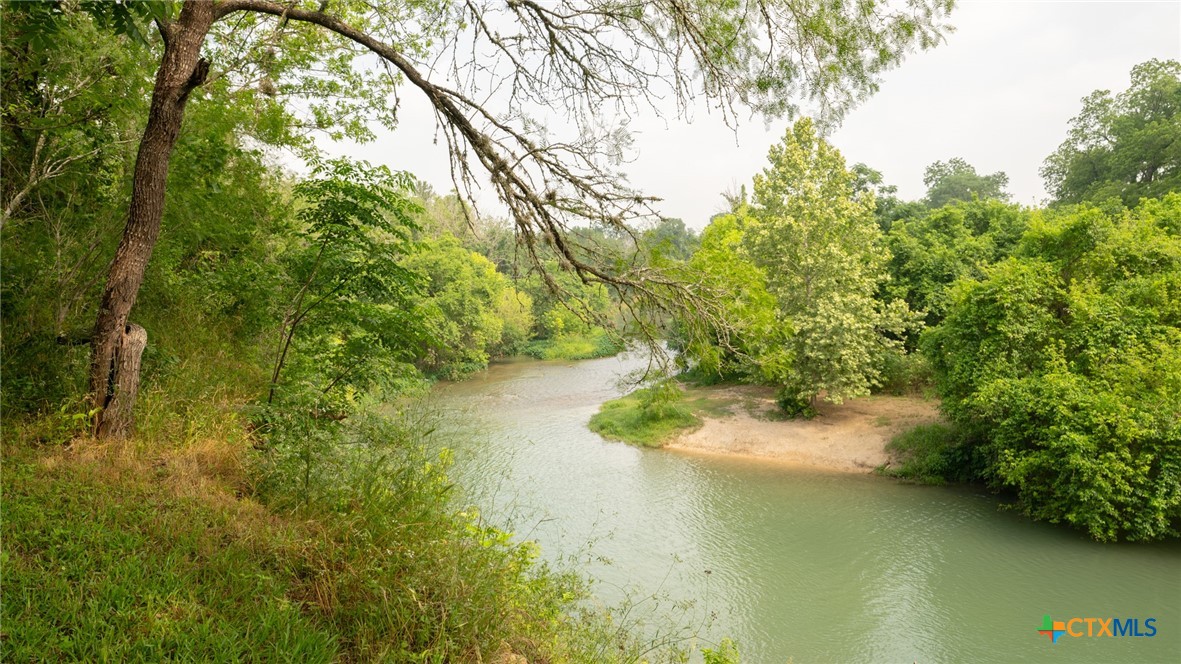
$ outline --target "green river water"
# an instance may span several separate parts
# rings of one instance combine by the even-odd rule
[[[619,394],[618,377],[641,364],[640,359],[611,358],[580,362],[517,361],[497,365],[467,381],[440,386],[435,401],[448,421],[464,423],[459,435],[443,437],[455,451],[453,475],[483,512],[503,521],[519,536],[539,541],[546,558],[576,560],[594,580],[597,599],[608,605],[640,600],[639,609],[696,625],[705,638],[734,637],[748,662],[1130,662],[1181,662],[1181,542],[1158,545],[1101,545],[1063,527],[1031,522],[1014,512],[998,509],[998,499],[977,488],[908,486],[880,477],[809,471],[737,459],[691,456],[604,441],[585,426],[602,402]],[[1154,637],[1061,637],[1055,645],[1037,632],[1046,613],[1059,621],[1075,617],[1156,619]],[[696,600],[686,614],[675,602]]]

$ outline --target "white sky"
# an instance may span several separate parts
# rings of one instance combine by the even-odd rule
[[[1064,140],[1069,119],[1079,112],[1081,99],[1095,89],[1124,90],[1131,66],[1152,58],[1181,58],[1181,0],[961,0],[951,19],[957,30],[937,49],[911,55],[901,66],[885,75],[879,93],[850,113],[830,139],[842,152],[850,165],[861,161],[882,172],[904,199],[917,199],[925,194],[921,173],[930,162],[960,156],[985,174],[1001,170],[1010,176],[1009,190],[1017,203],[1035,204],[1047,197],[1038,171],[1044,159]],[[761,118],[746,120],[736,133],[726,127],[718,114],[697,113],[692,123],[639,118],[630,125],[636,136],[636,159],[626,168],[634,187],[665,200],[658,206],[665,215],[684,219],[691,227],[700,228],[722,207],[721,193],[745,184],[764,166],[767,148],[781,137],[788,123],[781,119],[765,129]],[[338,151],[412,172],[444,193],[452,188],[445,147],[433,144],[435,122],[422,97],[409,88],[403,90],[400,128],[365,146],[337,146]],[[485,214],[499,214],[490,192],[479,200]]]

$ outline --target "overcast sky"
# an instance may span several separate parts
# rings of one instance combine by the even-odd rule
[[[879,93],[850,113],[831,139],[850,163],[863,162],[882,172],[904,199],[923,197],[922,171],[931,162],[960,156],[984,173],[1007,172],[1014,201],[1034,205],[1047,197],[1038,170],[1043,160],[1064,139],[1068,121],[1079,111],[1081,98],[1096,89],[1124,90],[1131,66],[1152,58],[1181,58],[1181,0],[961,0],[951,19],[957,30],[938,49],[910,55],[901,66],[885,75]],[[640,118],[632,122],[638,155],[627,168],[633,186],[665,200],[659,205],[664,215],[683,218],[691,227],[701,228],[722,205],[721,192],[735,190],[763,168],[768,147],[782,136],[788,122],[779,120],[766,129],[761,119],[746,120],[736,133],[724,125],[720,116],[697,113],[691,124]],[[403,94],[401,127],[366,146],[340,146],[348,154],[413,172],[443,193],[452,189],[445,150],[434,142],[434,121],[425,102],[409,91]]]

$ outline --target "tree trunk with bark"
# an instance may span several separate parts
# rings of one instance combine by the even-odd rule
[[[110,402],[106,407],[95,435],[105,438],[123,439],[129,437],[134,429],[133,407],[138,393],[141,357],[147,343],[147,333],[143,327],[132,323],[126,326],[115,349],[112,374],[115,378],[115,382],[111,387],[112,394]]]
[[[141,347],[131,362],[129,317],[160,230],[164,207],[169,161],[183,121],[185,105],[192,90],[203,83],[210,66],[200,55],[202,45],[216,17],[216,4],[209,2],[186,2],[176,22],[159,25],[166,47],[156,79],[148,120],[136,159],[128,221],[108,274],[93,335],[89,382],[91,397],[100,409],[94,428],[98,437],[125,436],[132,432],[131,416],[138,384],[139,356],[146,342],[146,331],[136,325],[133,342]]]

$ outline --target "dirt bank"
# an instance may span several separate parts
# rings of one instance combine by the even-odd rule
[[[689,452],[734,455],[766,459],[772,461],[851,472],[868,472],[892,460],[884,447],[896,434],[914,426],[939,420],[938,402],[917,397],[874,396],[848,401],[841,405],[822,403],[819,407],[819,415],[811,420],[775,420],[776,409],[771,390],[750,386],[730,386],[721,388],[694,388],[692,392],[711,401],[729,403],[728,407],[715,410],[715,414],[702,414],[703,425],[694,431],[678,435],[664,445],[665,449]]]

